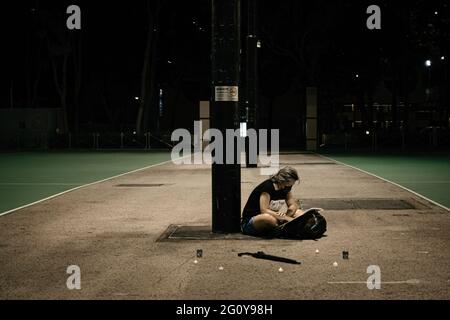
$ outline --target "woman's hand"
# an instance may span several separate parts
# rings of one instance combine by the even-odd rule
[[[295,218],[286,215],[285,213],[278,212],[277,215],[278,216],[277,219],[280,224],[283,224],[291,221]]]

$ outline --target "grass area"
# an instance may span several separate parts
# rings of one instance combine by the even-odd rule
[[[21,153],[0,153],[0,213],[31,203],[70,189],[121,174],[170,160],[170,152],[40,152],[32,153],[25,152]]]
[[[421,153],[402,154],[396,153],[387,153],[383,154],[369,153],[356,154],[342,153],[323,153],[323,155],[341,162],[374,174],[403,186],[449,208],[450,208],[450,153],[446,152],[436,153],[429,153],[423,152]]]

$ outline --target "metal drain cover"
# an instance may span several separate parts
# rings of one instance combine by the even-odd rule
[[[411,202],[403,199],[302,199],[301,202],[303,208],[307,208],[318,207],[322,208],[326,210],[356,210],[360,209],[367,210],[406,210],[417,209]]]
[[[159,242],[172,241],[199,240],[261,240],[258,238],[252,237],[244,235],[240,233],[230,234],[212,233],[212,226],[191,226],[171,225],[163,234],[157,241]]]
[[[142,188],[161,187],[167,185],[165,184],[120,184],[115,186],[120,187],[137,187],[135,188],[144,187]]]

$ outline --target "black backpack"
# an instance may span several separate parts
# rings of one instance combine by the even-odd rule
[[[318,210],[314,209],[309,209],[300,217],[295,219],[292,221],[281,226],[280,227],[280,232],[279,236],[283,238],[298,239],[310,239],[314,240],[322,237],[327,230],[327,223],[325,218],[320,214]]]

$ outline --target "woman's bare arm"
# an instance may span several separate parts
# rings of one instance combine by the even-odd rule
[[[267,193],[263,192],[260,197],[260,205],[261,213],[264,214],[269,214],[274,217],[280,222],[284,222],[292,220],[292,218],[287,216],[285,214],[271,210],[270,209],[270,195]]]
[[[300,213],[302,212],[298,212],[300,208],[299,207],[296,201],[291,192],[290,192],[287,194],[286,203],[288,207],[288,210],[286,214],[286,215],[290,217],[294,217],[302,214]]]

